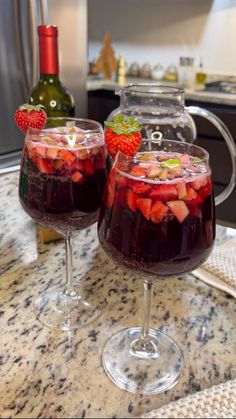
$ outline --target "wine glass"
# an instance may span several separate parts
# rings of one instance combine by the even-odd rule
[[[21,204],[28,215],[41,224],[52,228],[64,236],[66,251],[66,284],[55,286],[46,290],[36,301],[35,307],[37,318],[47,326],[67,331],[76,328],[84,326],[95,319],[100,313],[99,305],[94,307],[82,299],[78,285],[73,284],[72,248],[71,237],[73,232],[91,226],[97,219],[97,215],[106,182],[106,153],[104,145],[104,136],[102,127],[98,122],[86,119],[66,118],[48,118],[46,128],[41,130],[30,128],[27,133],[23,150],[19,183],[19,195]]]
[[[153,394],[163,392],[173,387],[179,379],[183,366],[183,358],[181,350],[171,338],[159,330],[150,329],[150,311],[153,282],[184,274],[195,269],[205,261],[212,250],[215,234],[215,219],[211,172],[207,152],[201,148],[190,144],[166,140],[148,140],[143,146],[142,151],[130,158],[119,152],[117,155],[109,176],[103,202],[98,219],[98,236],[105,253],[117,264],[143,278],[144,290],[144,310],[143,327],[133,327],[120,330],[107,341],[103,350],[102,357],[104,369],[113,382],[127,391],[145,394]]]

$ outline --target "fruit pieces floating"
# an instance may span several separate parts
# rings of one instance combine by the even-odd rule
[[[69,176],[73,182],[82,184],[86,176],[92,175],[96,170],[105,168],[105,161],[103,149],[104,145],[102,134],[87,134],[82,130],[75,126],[70,128],[66,127],[50,128],[45,130],[41,133],[36,132],[26,138],[26,146],[29,158],[33,161],[41,173],[64,176]]]
[[[46,126],[47,116],[43,106],[41,105],[31,105],[27,103],[22,105],[15,111],[14,117],[15,121],[15,122],[19,129],[24,133],[26,133],[29,127],[35,128],[38,129],[42,129]]]
[[[211,178],[207,164],[200,159],[186,154],[161,152],[155,153],[139,153],[136,158],[137,164],[133,165],[134,158],[130,167],[128,162],[121,164],[123,170],[120,170],[119,163],[112,170],[110,174],[107,190],[107,206],[111,208],[114,202],[118,203],[124,207],[128,207],[129,210],[134,213],[139,210],[146,219],[149,219],[154,223],[171,220],[174,216],[182,224],[189,214],[196,217],[200,216],[201,213],[200,208],[205,199],[212,193],[212,185]],[[163,180],[160,174],[160,170],[167,170],[167,176]],[[181,168],[181,172],[177,169]]]
[[[130,175],[155,181],[158,180],[163,181],[167,181],[173,180],[179,178],[184,178],[195,175],[201,173],[206,173],[208,170],[206,163],[198,157],[194,157],[187,154],[183,154],[176,152],[167,152],[161,151],[156,153],[152,152],[140,153],[139,154],[136,159],[137,165],[133,166],[131,172],[130,170]]]
[[[113,159],[119,150],[128,156],[134,156],[139,149],[142,141],[141,133],[140,132],[142,128],[139,124],[134,117],[126,117],[123,115],[118,115],[114,117],[112,121],[105,121],[106,130],[105,131],[105,143],[109,154]]]

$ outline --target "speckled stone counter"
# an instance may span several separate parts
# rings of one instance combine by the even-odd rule
[[[140,325],[142,308],[142,285],[140,279],[124,273],[105,257],[98,243],[95,226],[81,232],[74,237],[75,281],[80,282],[89,301],[93,298],[107,301],[102,314],[97,321],[86,328],[72,332],[64,332],[52,331],[44,327],[34,317],[34,302],[37,296],[49,286],[64,281],[64,248],[62,240],[46,245],[37,241],[35,224],[21,209],[17,196],[17,186],[18,172],[1,176],[0,205],[0,273],[0,312],[1,332],[0,355],[0,393],[0,418],[15,417],[19,418],[50,417],[56,418],[65,417],[118,418],[138,416],[167,402],[236,377],[235,347],[236,341],[235,300],[222,292],[211,288],[195,279],[190,275],[183,278],[170,279],[156,284],[152,308],[152,327],[159,327],[175,339],[183,351],[185,360],[184,372],[178,384],[171,390],[165,394],[148,397],[128,393],[117,388],[105,375],[101,362],[101,352],[104,344],[108,337],[123,327]]]

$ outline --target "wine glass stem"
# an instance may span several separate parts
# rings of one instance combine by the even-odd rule
[[[143,324],[140,338],[134,340],[131,344],[130,352],[135,356],[141,358],[145,359],[150,358],[156,358],[159,356],[157,346],[153,341],[150,335],[149,330],[150,314],[152,295],[153,285],[152,281],[144,281],[144,313]]]
[[[74,297],[77,295],[75,289],[74,291],[73,282],[73,265],[72,250],[71,239],[71,235],[69,235],[64,237],[65,242],[66,256],[66,285],[63,293],[69,296]]]
[[[145,281],[143,282],[144,288],[144,314],[142,332],[142,339],[144,340],[148,340],[149,338],[149,331],[150,315],[150,311],[152,298],[153,288],[153,282],[151,281]]]

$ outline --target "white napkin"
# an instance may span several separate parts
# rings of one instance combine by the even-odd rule
[[[204,282],[210,285],[220,289],[230,294],[236,299],[236,237],[235,235],[231,238],[227,236],[216,244],[210,256],[206,262],[199,268],[192,272],[195,276]]]
[[[141,417],[143,418],[236,418],[236,404],[235,400],[236,388],[236,380],[232,380],[212,387],[210,388],[170,403],[146,414]]]

